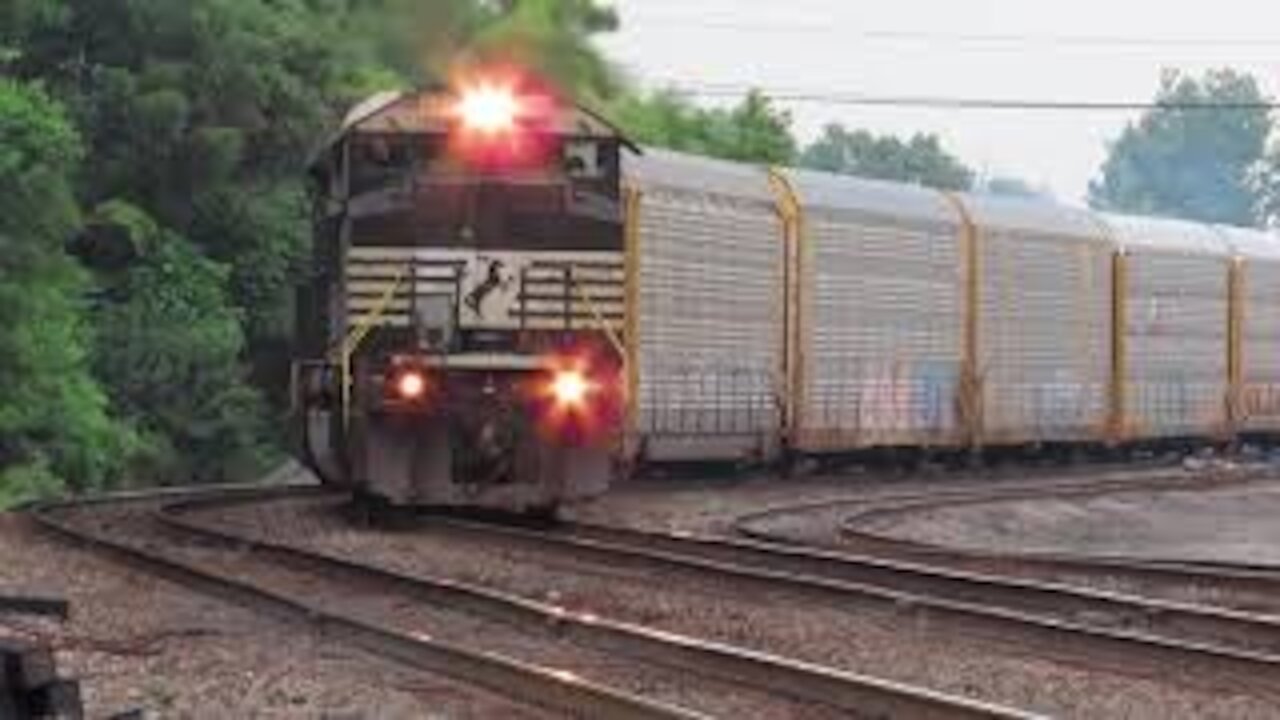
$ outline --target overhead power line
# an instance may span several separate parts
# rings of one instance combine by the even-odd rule
[[[710,98],[739,98],[756,89],[774,101],[833,105],[961,110],[1016,111],[1080,111],[1091,112],[1136,111],[1163,109],[1195,111],[1227,111],[1274,110],[1280,107],[1280,103],[1270,101],[1260,102],[1241,102],[1189,103],[1180,102],[1006,99],[930,96],[885,96],[855,93],[834,93],[736,85],[706,85],[671,83],[664,86],[681,95]]]
[[[999,33],[945,33],[905,30],[860,30],[835,24],[780,22],[754,23],[725,19],[636,14],[625,19],[634,26],[657,25],[668,27],[683,27],[718,31],[752,33],[804,33],[837,34],[843,38],[870,41],[893,42],[924,42],[932,44],[1003,46],[1041,46],[1151,48],[1201,48],[1268,49],[1280,52],[1280,38],[1214,38],[1084,35]]]

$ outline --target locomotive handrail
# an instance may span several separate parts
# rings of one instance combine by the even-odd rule
[[[587,292],[584,286],[570,272],[569,282],[577,292],[580,298],[594,317],[596,323],[605,334],[619,356],[625,364],[627,360],[626,348],[616,329],[610,324],[593,299]]]
[[[339,362],[340,370],[340,390],[344,427],[349,424],[351,391],[351,358],[372,329],[379,321],[395,297],[413,267],[413,263],[409,262],[399,271],[388,288],[378,300],[349,330],[341,345]]]

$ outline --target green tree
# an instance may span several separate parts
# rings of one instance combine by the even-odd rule
[[[449,81],[456,71],[479,65],[521,67],[531,70],[579,98],[593,103],[606,101],[624,89],[616,73],[592,41],[596,35],[617,29],[618,21],[616,10],[596,0],[374,0],[353,5],[343,24],[349,30],[343,42],[364,47],[393,76],[382,75],[382,86],[398,87],[407,83],[420,86]]]
[[[799,164],[807,168],[868,178],[903,182],[950,190],[967,190],[973,186],[974,173],[959,160],[944,149],[936,135],[915,134],[907,142],[891,136],[876,136],[864,130],[850,131],[838,124],[826,125],[822,136],[803,150]]]
[[[308,223],[301,182],[309,155],[351,104],[385,82],[387,76],[367,43],[351,37],[344,21],[370,4],[330,0],[271,2],[264,0],[133,0],[124,4],[79,0],[46,3],[57,11],[23,12],[7,40],[22,49],[11,65],[16,73],[42,80],[69,105],[94,160],[93,172],[84,174],[78,191],[87,205],[136,208],[141,225],[155,223],[155,230],[121,233],[129,243],[185,246],[189,237],[200,253],[227,266],[230,295],[208,292],[192,300],[204,315],[236,325],[234,352],[211,352],[197,368],[240,392],[246,376],[273,390],[277,413],[282,411],[292,329],[291,290],[306,247]],[[167,447],[209,460],[206,476],[233,476],[243,464],[225,450],[227,431],[186,433],[171,415],[177,408],[198,414],[212,412],[206,398],[195,409],[173,404],[164,392],[134,394],[136,377],[116,353],[95,363],[116,400],[149,432],[153,447]],[[127,304],[105,314],[114,336],[98,348],[105,354],[127,346],[149,353],[158,339],[144,324],[124,322],[124,314],[145,318],[164,302],[139,283],[183,281],[183,271],[168,275],[149,265],[146,273],[130,281]],[[254,433],[280,424],[267,421],[261,402],[234,403],[244,417],[223,417]],[[193,255],[166,259],[166,263],[181,260],[200,277],[207,275]],[[98,222],[98,240],[109,238],[119,223]],[[129,251],[145,264],[156,260],[136,245]],[[166,390],[170,376],[150,377]],[[102,278],[116,292],[115,278]]]
[[[296,313],[294,288],[295,280],[307,265],[310,227],[305,220],[307,201],[302,191],[294,182],[277,182],[258,186],[228,187],[209,192],[196,201],[191,238],[213,258],[228,267],[231,296],[242,317],[253,379],[278,409],[287,405],[288,378]]]
[[[94,314],[99,336],[95,361],[101,376],[106,378],[115,407],[133,420],[146,439],[148,454],[137,473],[154,483],[245,480],[264,468],[269,455],[264,439],[269,438],[261,396],[247,385],[239,363],[245,346],[240,315],[227,300],[230,269],[202,255],[192,243],[157,226],[141,211],[118,202],[99,209],[94,223],[133,237],[130,245],[147,249],[125,269],[102,275],[104,301]]]
[[[1269,112],[1258,105],[1267,101],[1254,77],[1230,70],[1217,70],[1198,78],[1175,72],[1165,73],[1155,102],[1159,105],[1128,126],[1112,146],[1099,178],[1090,187],[1090,203],[1097,208],[1145,214],[1166,215],[1201,221],[1248,225],[1258,224],[1263,215],[1256,180],[1263,166],[1273,125]],[[1230,109],[1186,107],[1211,104],[1236,105]]]
[[[594,102],[603,101],[617,94],[621,88],[613,69],[592,42],[594,35],[615,30],[619,24],[616,11],[593,0],[500,0],[492,5],[492,14],[485,18],[460,58],[462,62],[507,62],[534,69],[578,94],[581,99]]]
[[[309,231],[303,177],[311,154],[353,104],[376,90],[444,79],[453,58],[525,60],[586,98],[605,98],[618,89],[613,73],[590,39],[616,25],[614,12],[591,0],[136,0],[106,4],[97,0],[11,0],[0,4],[0,73],[41,84],[64,105],[93,162],[74,187],[83,207],[98,207],[76,245],[95,270],[99,291],[93,364],[117,408],[137,425],[150,452],[149,476],[173,469],[172,480],[238,477],[258,462],[284,405],[292,329],[292,290],[307,253]],[[42,483],[62,472],[61,458],[24,450],[23,483]],[[40,379],[22,367],[5,376],[25,392],[42,389]],[[0,456],[2,466],[22,453],[7,446]],[[270,408],[246,380],[253,379],[274,403]],[[42,289],[63,287],[32,270]],[[50,336],[65,340],[49,319]]]
[[[612,114],[623,130],[640,143],[730,160],[768,164],[787,164],[793,162],[796,152],[796,142],[791,131],[791,118],[789,113],[778,109],[768,97],[758,92],[751,92],[741,103],[729,109],[700,107],[675,91],[667,90],[644,96],[629,97],[619,103]]]
[[[72,490],[100,489],[115,481],[131,442],[130,435],[107,415],[107,400],[90,373],[87,356],[88,334],[81,312],[86,279],[63,249],[80,222],[70,180],[81,156],[80,142],[60,108],[43,93],[7,80],[0,80],[0,504]]]

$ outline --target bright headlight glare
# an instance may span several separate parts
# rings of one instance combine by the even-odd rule
[[[510,88],[492,84],[480,84],[463,91],[458,106],[459,114],[466,128],[482,133],[491,135],[509,132],[514,128],[519,109],[519,102]]]
[[[591,390],[590,383],[582,372],[575,370],[562,370],[556,372],[551,385],[552,393],[558,403],[567,407],[579,407],[585,402]]]
[[[397,392],[403,399],[410,400],[416,400],[421,398],[425,394],[426,388],[426,379],[421,372],[414,370],[409,370],[401,373],[394,384]]]

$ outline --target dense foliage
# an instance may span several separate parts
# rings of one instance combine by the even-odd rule
[[[100,377],[107,379],[115,409],[133,421],[143,438],[144,467],[138,468],[136,480],[155,484],[176,477],[191,481],[225,481],[246,477],[264,468],[271,437],[261,396],[247,384],[240,364],[245,352],[245,327],[253,327],[229,301],[229,267],[208,258],[184,237],[150,224],[145,215],[135,209],[116,207],[112,217],[98,223],[131,223],[123,232],[137,235],[131,243],[147,247],[147,253],[119,272],[103,273],[103,293],[107,300],[94,313],[97,338],[95,358]]]
[[[249,371],[266,389],[285,386],[293,279],[302,260],[306,227],[299,183],[308,153],[332,126],[339,110],[364,92],[367,62],[357,45],[342,43],[342,3],[244,0],[138,0],[126,3],[67,0],[18,4],[16,55],[9,61],[16,76],[38,79],[66,105],[88,151],[75,193],[84,207],[101,209],[80,245],[102,286],[90,315],[99,335],[94,366],[117,414],[137,427],[143,442],[129,469],[133,478],[228,479],[258,471],[274,438],[261,394],[248,383]],[[126,270],[100,265],[122,236],[131,249]]]
[[[814,169],[878,179],[912,183],[950,190],[966,190],[972,187],[975,173],[944,149],[938,136],[918,134],[907,141],[885,136],[878,137],[866,131],[850,131],[838,123],[826,126],[821,137],[806,149],[800,159],[801,165]]]
[[[282,449],[288,366],[293,332],[293,287],[306,266],[308,228],[303,172],[310,155],[352,104],[375,90],[440,82],[459,61],[516,62],[534,67],[585,97],[605,103],[621,89],[608,65],[589,42],[593,34],[616,26],[614,12],[591,0],[152,0],[0,0],[0,70],[13,79],[0,96],[3,272],[0,303],[0,506],[16,498],[113,485],[242,479],[260,471]]]
[[[76,490],[100,488],[114,478],[131,443],[131,434],[107,415],[107,399],[89,372],[89,336],[81,310],[81,295],[87,288],[86,278],[62,247],[79,222],[69,177],[83,153],[79,138],[64,116],[62,109],[37,88],[0,80],[0,504],[61,492],[67,485]]]
[[[777,109],[768,98],[757,92],[751,93],[738,105],[729,109],[700,107],[674,91],[661,91],[645,97],[632,97],[624,99],[613,114],[618,122],[637,141],[644,144],[730,160],[764,163],[785,164],[793,161],[796,153],[796,141],[791,131],[790,115]]]
[[[802,150],[792,131],[792,117],[760,92],[752,92],[736,106],[725,108],[704,108],[675,91],[663,91],[640,97],[625,97],[618,105],[614,114],[621,126],[641,143],[724,159],[765,164],[792,165],[842,174],[920,184],[945,189],[969,189],[973,185],[974,173],[944,149],[936,135],[917,135],[906,141],[890,136],[877,136],[865,131],[850,131],[837,124],[827,126],[822,136]]]

